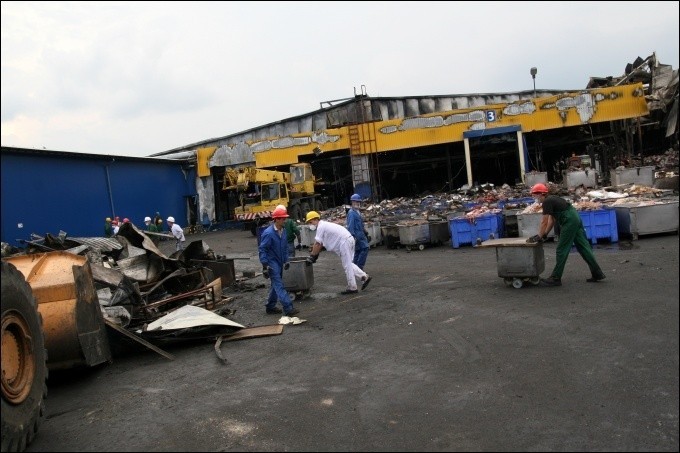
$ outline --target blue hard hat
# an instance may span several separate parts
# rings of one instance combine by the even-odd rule
[[[350,198],[351,201],[361,201],[362,199],[360,195],[355,193]]]

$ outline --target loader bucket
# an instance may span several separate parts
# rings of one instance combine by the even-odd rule
[[[85,257],[60,251],[17,256],[4,259],[16,267],[24,276],[31,288],[38,305],[38,312],[42,315],[47,356],[47,365],[50,370],[64,369],[80,366],[94,366],[111,360],[111,356],[106,329],[94,284],[90,264]]]

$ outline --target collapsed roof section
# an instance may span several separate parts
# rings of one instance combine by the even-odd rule
[[[642,83],[645,90],[645,97],[652,117],[649,121],[656,121],[658,116],[666,127],[665,137],[669,137],[677,132],[679,74],[677,69],[673,70],[672,66],[660,63],[657,58],[655,52],[643,60],[639,55],[633,62],[626,65],[624,74],[618,77],[591,77],[587,89],[619,86],[624,84],[637,83]]]

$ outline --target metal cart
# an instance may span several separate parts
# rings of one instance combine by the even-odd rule
[[[290,265],[288,269],[283,271],[283,279],[284,287],[287,291],[295,294],[295,299],[299,300],[310,296],[312,287],[314,283],[313,268],[312,263],[308,262],[306,257],[294,257],[289,260]]]
[[[499,239],[493,239],[482,242],[481,247],[495,247],[496,253],[498,276],[504,279],[506,285],[519,289],[526,283],[530,283],[534,285],[538,285],[540,281],[540,274],[544,271],[545,267],[544,251],[542,243],[527,243],[525,238],[503,238]]]
[[[420,250],[424,250],[426,244],[430,243],[430,229],[428,221],[423,223],[401,223],[397,224],[399,235],[399,242],[409,251],[416,248]]]

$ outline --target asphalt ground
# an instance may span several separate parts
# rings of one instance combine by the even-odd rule
[[[285,327],[282,335],[224,343],[220,346],[228,365],[217,359],[213,341],[178,345],[167,349],[177,357],[172,362],[148,350],[117,356],[112,364],[50,375],[47,405],[48,417],[28,451],[678,451],[678,325],[678,235],[670,234],[595,246],[595,255],[608,278],[601,283],[587,283],[588,267],[574,251],[569,258],[561,287],[508,287],[498,275],[495,249],[465,246],[455,250],[449,243],[419,251],[379,247],[370,250],[366,270],[373,278],[367,289],[349,297],[336,294],[346,287],[339,257],[324,251],[315,266],[311,297],[295,303],[305,324]],[[245,270],[260,271],[255,238],[247,231],[228,230],[189,236],[188,241],[202,239],[219,254],[249,258],[234,260],[238,277]],[[247,281],[268,286],[250,291],[226,291],[233,297],[231,319],[248,327],[276,323],[279,317],[265,314],[264,305],[269,283],[259,276]],[[546,277],[555,263],[555,243],[545,243]],[[162,250],[172,252],[173,242],[161,242]]]

